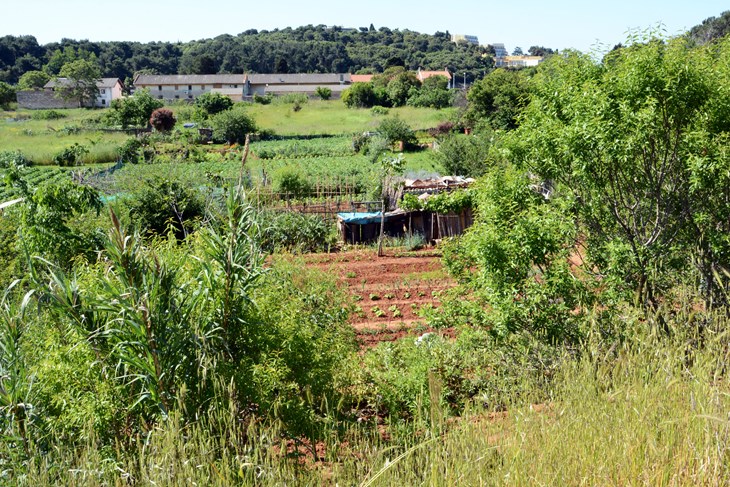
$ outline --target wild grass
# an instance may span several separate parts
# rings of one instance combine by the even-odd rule
[[[249,111],[260,128],[270,130],[280,135],[350,134],[374,130],[385,117],[381,115],[373,115],[369,109],[349,109],[339,100],[310,100],[307,104],[302,106],[300,111],[294,111],[291,104],[271,104],[267,105],[255,104],[250,106]],[[389,117],[398,116],[406,122],[413,130],[423,130],[434,127],[440,123],[449,119],[454,110],[450,109],[440,110],[409,107],[390,108]]]

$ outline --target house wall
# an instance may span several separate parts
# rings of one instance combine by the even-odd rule
[[[243,90],[243,81],[239,84],[224,84],[220,83],[212,84],[194,84],[162,85],[136,85],[136,89],[148,89],[151,95],[155,98],[168,101],[181,100],[193,100],[202,94],[211,92],[214,88],[219,89],[238,89]]]

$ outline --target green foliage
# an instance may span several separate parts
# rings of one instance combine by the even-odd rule
[[[145,182],[135,193],[129,204],[130,217],[137,227],[153,234],[164,235],[171,231],[179,239],[185,237],[194,227],[195,221],[204,215],[204,202],[197,191],[177,181],[161,178],[154,178]]]
[[[289,198],[298,199],[304,197],[309,196],[312,191],[312,186],[303,173],[299,169],[294,166],[286,166],[279,169],[274,175],[275,189],[277,192],[285,194]]]
[[[211,125],[213,129],[213,138],[218,142],[224,142],[230,144],[237,143],[242,145],[245,141],[246,135],[257,130],[256,124],[251,116],[247,114],[245,110],[241,108],[233,110],[227,110],[216,115],[211,118]]]
[[[412,211],[421,210],[423,207],[421,200],[415,195],[411,193],[405,193],[400,201],[398,207],[406,211]]]
[[[440,214],[459,213],[468,208],[472,208],[474,196],[473,191],[469,190],[456,190],[452,191],[447,191],[432,195],[422,203],[423,209]]]
[[[27,167],[31,165],[31,161],[26,158],[24,154],[21,151],[17,150],[15,151],[6,151],[0,152],[0,168],[7,169],[18,168],[22,168]]]
[[[417,92],[421,85],[421,83],[414,72],[406,71],[394,76],[388,83],[386,89],[387,94],[390,105],[396,107],[405,105],[412,93]]]
[[[172,111],[165,108],[158,108],[150,115],[149,123],[153,128],[159,132],[170,132],[174,127],[177,121]]]
[[[101,79],[101,71],[98,65],[95,61],[91,60],[78,59],[64,64],[59,73],[57,80],[59,84],[57,91],[59,95],[66,100],[78,100],[79,107],[88,106],[93,106],[95,100],[98,95],[97,81]]]
[[[378,133],[386,140],[388,144],[392,145],[398,142],[403,142],[404,149],[414,146],[417,141],[415,134],[405,121],[404,121],[398,117],[391,117],[382,120],[377,128]]]
[[[209,115],[214,115],[232,108],[233,106],[233,102],[229,97],[220,93],[208,92],[210,93],[205,93],[197,97],[194,105],[202,109]]]
[[[730,42],[723,41],[713,46],[693,47],[685,38],[669,40],[653,39],[611,52],[599,63],[576,52],[550,58],[535,78],[533,100],[522,119],[526,125],[515,134],[513,152],[517,161],[544,179],[557,180],[560,189],[575,199],[575,211],[587,238],[588,257],[616,290],[633,293],[640,302],[655,308],[668,290],[690,273],[710,305],[713,299],[724,301],[714,278],[719,269],[730,267],[729,215],[727,201],[730,178],[727,138],[730,101],[723,88],[729,79]]]
[[[473,195],[476,200],[476,221],[459,240],[450,243],[444,251],[445,262],[450,271],[473,293],[474,301],[465,302],[460,299],[464,291],[457,293],[457,307],[462,307],[462,312],[469,316],[468,321],[482,325],[498,338],[525,330],[550,342],[577,339],[582,313],[589,297],[584,288],[588,284],[578,280],[571,272],[568,258],[577,237],[575,227],[567,204],[561,201],[547,200],[531,187],[531,179],[524,173],[509,166],[494,168],[485,176]],[[454,203],[459,204],[470,197],[464,191],[460,197],[455,191]],[[450,195],[443,202],[448,210]]]
[[[10,110],[10,104],[16,101],[16,95],[15,90],[12,86],[7,83],[0,81],[0,108],[6,110]]]
[[[342,102],[349,108],[368,108],[373,106],[376,104],[377,100],[372,83],[354,83],[353,85],[342,92],[341,97]]]
[[[311,215],[295,212],[283,211],[285,212],[271,212],[262,214],[262,249],[269,252],[285,251],[292,252],[327,252],[337,244],[337,236],[332,225],[327,225],[326,221],[318,215]]]
[[[445,108],[452,105],[454,97],[454,93],[448,89],[448,79],[444,76],[439,75],[430,77],[425,79],[420,89],[415,92],[410,92],[407,102],[408,105],[418,107]]]
[[[22,207],[20,222],[20,236],[17,244],[31,255],[41,257],[65,267],[71,265],[74,257],[82,255],[92,256],[98,245],[98,237],[94,230],[87,232],[80,231],[73,219],[90,211],[98,212],[102,205],[98,192],[89,186],[82,186],[67,180],[61,180],[57,182],[45,182],[36,187],[33,192],[24,194],[26,199]]]
[[[315,91],[316,95],[320,97],[321,100],[328,100],[330,99],[332,95],[332,91],[330,88],[324,87],[317,87]]]
[[[446,174],[470,177],[477,177],[485,173],[491,164],[491,150],[493,146],[493,139],[487,135],[472,135],[452,134],[439,141],[438,147],[434,152],[435,158]]]
[[[118,149],[118,156],[120,161],[124,163],[135,163],[139,162],[142,155],[142,151],[143,143],[139,138],[133,137],[124,142]]]
[[[155,110],[163,107],[163,102],[152,97],[148,90],[137,90],[133,96],[119,99],[113,100],[106,116],[108,125],[119,125],[123,128],[132,127],[145,127],[149,122],[151,115]]]
[[[36,70],[25,72],[18,80],[17,88],[20,90],[35,90],[42,89],[51,78],[45,71]]]
[[[257,94],[259,93],[254,93],[253,98],[254,103],[263,104],[261,105],[266,105],[270,104],[273,100],[274,96],[270,94],[262,95]]]
[[[479,81],[473,84],[467,95],[469,104],[466,116],[471,125],[485,124],[493,130],[511,130],[517,127],[519,117],[529,100],[528,82],[533,70],[526,70],[512,71],[500,68],[493,71]]]
[[[66,114],[63,113],[56,110],[37,110],[32,113],[31,118],[35,120],[56,120],[66,118]]]
[[[65,148],[53,156],[53,162],[59,166],[65,167],[81,165],[83,163],[83,159],[85,155],[89,154],[90,150],[86,146],[75,143],[72,145]]]

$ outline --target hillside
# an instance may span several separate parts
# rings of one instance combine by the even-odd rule
[[[188,74],[243,73],[354,72],[364,70],[376,73],[392,65],[403,65],[411,69],[449,69],[467,73],[468,80],[483,76],[494,64],[487,47],[452,43],[448,32],[438,32],[432,35],[406,30],[390,29],[386,27],[350,29],[310,25],[302,27],[268,31],[251,29],[237,35],[224,34],[214,38],[181,43],[159,42],[145,43],[121,41],[117,42],[92,42],[85,40],[64,39],[59,43],[39,45],[34,36],[5,36],[0,39],[0,80],[14,84],[24,72],[41,69],[52,75],[57,75],[64,63],[80,58],[96,57],[104,75],[126,79],[141,71],[163,74],[183,73]]]

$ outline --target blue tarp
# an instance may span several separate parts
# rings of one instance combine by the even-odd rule
[[[340,219],[346,223],[353,224],[364,224],[380,222],[381,218],[381,212],[345,212],[337,214]],[[387,220],[387,214],[386,217]]]

